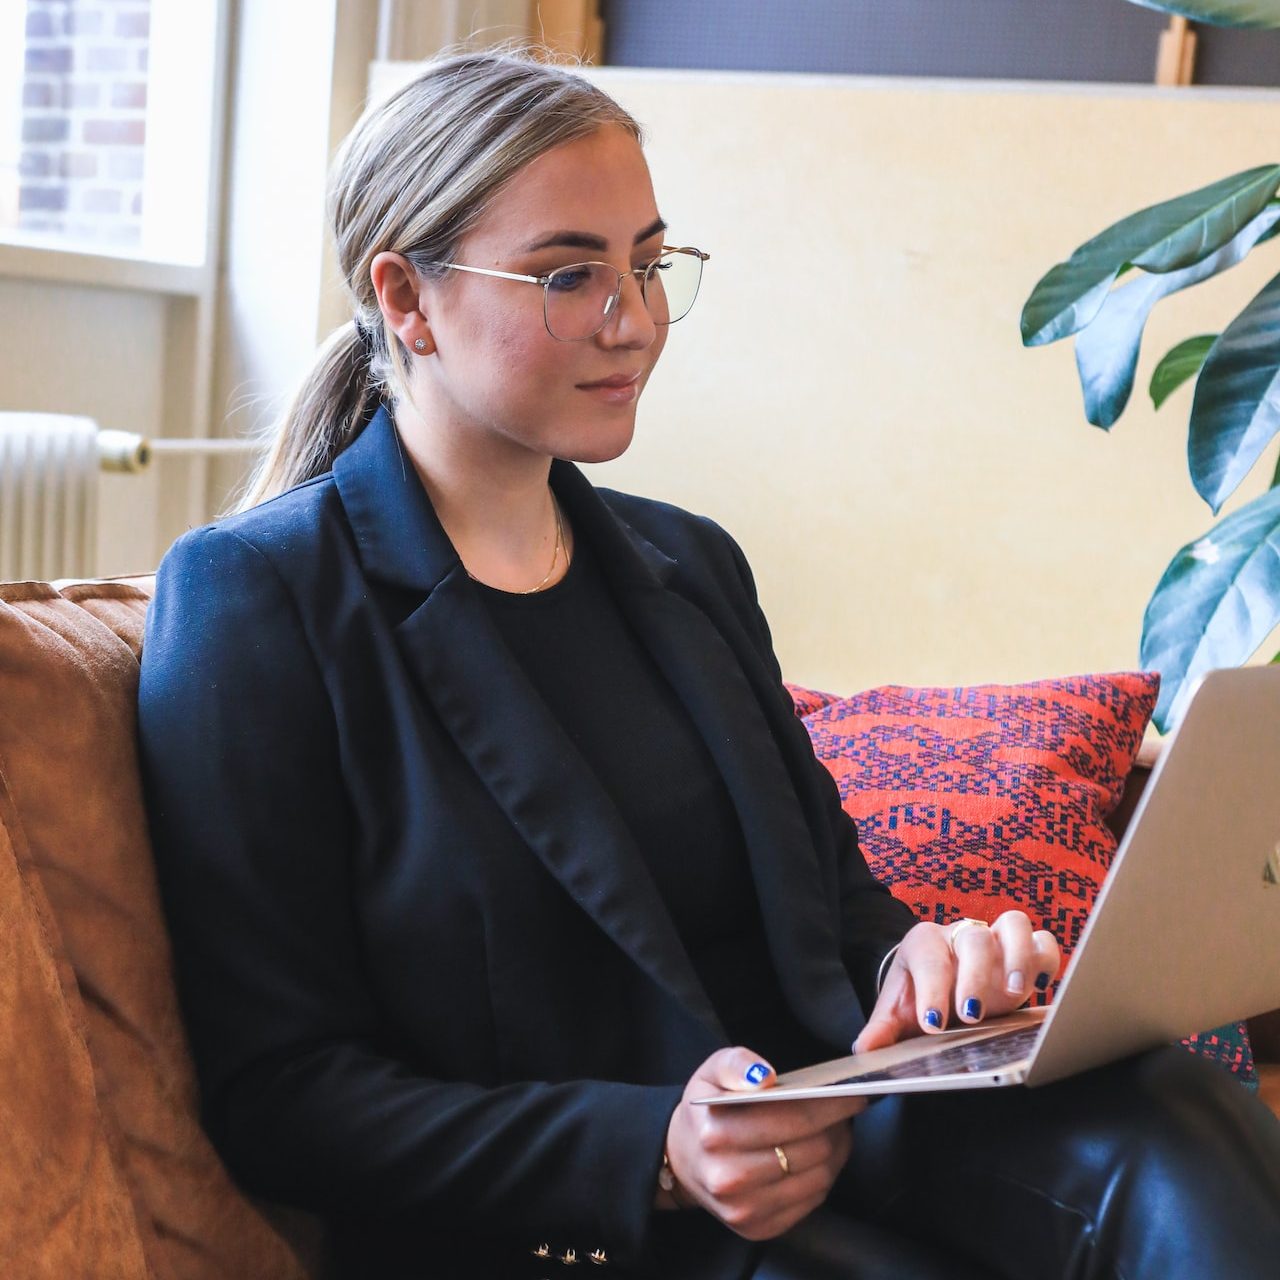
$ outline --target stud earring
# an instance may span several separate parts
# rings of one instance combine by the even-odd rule
[[[415,351],[420,353],[426,350],[426,342],[422,337],[415,339],[413,344]]]

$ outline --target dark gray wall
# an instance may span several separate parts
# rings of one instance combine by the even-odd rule
[[[1152,83],[1159,35],[1169,17],[1120,0],[792,0],[601,0],[606,26],[606,60],[614,65],[867,74]],[[1255,85],[1280,85],[1280,32],[1246,32],[1200,26],[1196,83]]]

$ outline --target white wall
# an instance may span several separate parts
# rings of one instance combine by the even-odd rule
[[[163,295],[44,281],[0,279],[0,410],[79,414],[96,419],[102,427],[160,435],[163,421],[165,336],[169,302]],[[97,571],[107,573],[141,571],[154,565],[155,472],[139,477],[105,476],[100,508],[104,550]]]
[[[597,481],[656,495],[713,515],[738,536],[751,559],[787,675],[840,691],[886,682],[954,683],[1135,667],[1144,604],[1175,549],[1208,529],[1213,517],[1191,490],[1185,458],[1189,386],[1155,415],[1144,391],[1156,359],[1183,337],[1218,330],[1278,269],[1274,247],[1229,275],[1161,303],[1150,325],[1132,405],[1109,436],[1084,424],[1070,343],[1024,351],[1017,331],[1021,305],[1043,271],[1110,222],[1139,208],[1267,160],[1280,127],[1280,94],[1256,91],[1173,90],[607,70],[592,73],[645,123],[658,198],[676,241],[712,252],[698,306],[675,328],[641,407],[638,440],[623,460],[598,469]],[[1274,446],[1247,495],[1264,488],[1276,459]]]

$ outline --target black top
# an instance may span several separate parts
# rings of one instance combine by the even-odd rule
[[[728,790],[688,713],[622,615],[589,547],[579,538],[568,573],[549,590],[517,595],[476,583],[499,632],[530,681],[619,810],[639,848],[692,963],[730,1039],[767,1057],[781,1071],[830,1056],[798,1023],[787,1006],[770,957],[741,827]]]

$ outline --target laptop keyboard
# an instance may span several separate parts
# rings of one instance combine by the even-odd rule
[[[975,1043],[953,1045],[929,1055],[886,1068],[852,1075],[840,1080],[839,1084],[985,1073],[1024,1059],[1030,1051],[1041,1029],[1039,1024],[1032,1024],[1006,1034]]]

